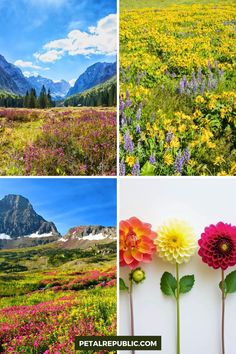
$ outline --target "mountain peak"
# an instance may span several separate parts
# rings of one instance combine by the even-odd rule
[[[46,234],[59,235],[56,226],[51,222],[46,221],[43,217],[37,214],[33,208],[29,200],[21,195],[9,194],[0,200],[0,232],[1,238],[7,238],[16,239],[22,237],[36,235],[38,235],[34,237],[40,237]]]
[[[86,69],[84,73],[80,75],[78,79],[76,81],[73,87],[71,87],[66,97],[76,94],[80,93],[91,88],[108,80],[113,76],[116,74],[116,62],[112,63],[102,62],[97,62]]]

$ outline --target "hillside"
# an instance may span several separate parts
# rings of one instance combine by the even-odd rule
[[[117,92],[116,94],[117,86],[117,81],[116,76],[113,76],[112,78],[108,80],[104,83],[98,85],[93,88],[89,89],[80,94],[73,95],[69,97],[64,101],[64,105],[67,106],[108,106],[106,107],[112,106],[116,106],[117,100]]]
[[[5,250],[0,251],[0,353],[9,353],[8,349],[10,346],[14,353],[74,353],[74,337],[86,333],[93,335],[106,335],[107,333],[115,335],[116,327],[116,245],[102,245],[95,249],[85,250],[76,249],[68,250],[57,248],[58,242],[46,245],[23,249]]]
[[[0,89],[0,107],[23,107],[23,98],[20,96],[8,91]]]
[[[26,91],[30,89],[30,85],[20,69],[14,65],[10,63],[1,55],[0,56],[0,89],[3,90],[7,91],[12,92],[19,95],[23,95],[27,92]]]
[[[79,76],[79,77],[75,83],[75,84],[69,91],[67,95],[67,97],[71,96],[72,95],[84,92],[84,91],[89,89],[108,80],[116,74],[116,62],[114,63],[108,63],[104,62],[102,63],[98,62],[87,68],[85,72]]]

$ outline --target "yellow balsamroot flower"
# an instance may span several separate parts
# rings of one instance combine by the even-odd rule
[[[125,162],[127,163],[129,167],[133,167],[133,165],[134,165],[136,160],[134,156],[127,156]]]
[[[172,140],[171,139],[170,146],[173,148],[179,148],[180,145],[178,137],[175,136]]]
[[[188,262],[195,252],[197,248],[197,241],[192,228],[185,222],[180,220],[173,219],[159,228],[157,232],[158,236],[154,242],[157,247],[157,252],[160,257],[174,264],[180,264]]]
[[[223,170],[224,171],[220,171],[217,175],[218,176],[228,176],[227,172]]]
[[[214,165],[219,165],[223,163],[224,162],[225,162],[224,158],[221,156],[217,156],[214,161]]]
[[[203,97],[199,95],[198,95],[195,100],[196,103],[201,103],[205,102],[205,101],[204,97]]]
[[[164,158],[164,163],[169,166],[170,165],[174,164],[173,163],[173,158],[171,154],[169,153],[165,153],[164,157],[163,160]]]

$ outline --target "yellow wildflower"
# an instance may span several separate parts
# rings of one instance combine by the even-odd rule
[[[168,164],[168,166],[173,164],[173,158],[171,154],[169,153],[165,153],[164,156],[164,162],[167,166]]]
[[[131,167],[135,164],[135,160],[136,160],[134,156],[127,156],[125,162],[129,165],[127,166]]]

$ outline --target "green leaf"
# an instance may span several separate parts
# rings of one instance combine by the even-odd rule
[[[154,176],[155,174],[155,166],[148,161],[147,161],[141,169],[141,171],[140,175],[143,176]]]
[[[225,294],[233,293],[236,292],[236,270],[226,276],[225,281],[224,287],[225,289]],[[222,280],[219,285],[221,290],[222,290]]]
[[[167,272],[165,272],[162,276],[160,286],[163,293],[168,296],[175,296],[175,291],[177,287],[177,283],[175,278],[171,273]]]
[[[120,278],[119,281],[119,287],[121,291],[128,291],[129,289],[122,278]]]
[[[195,280],[194,275],[186,275],[188,276],[183,276],[180,280],[180,293],[185,293],[189,292],[192,288],[194,284]]]

